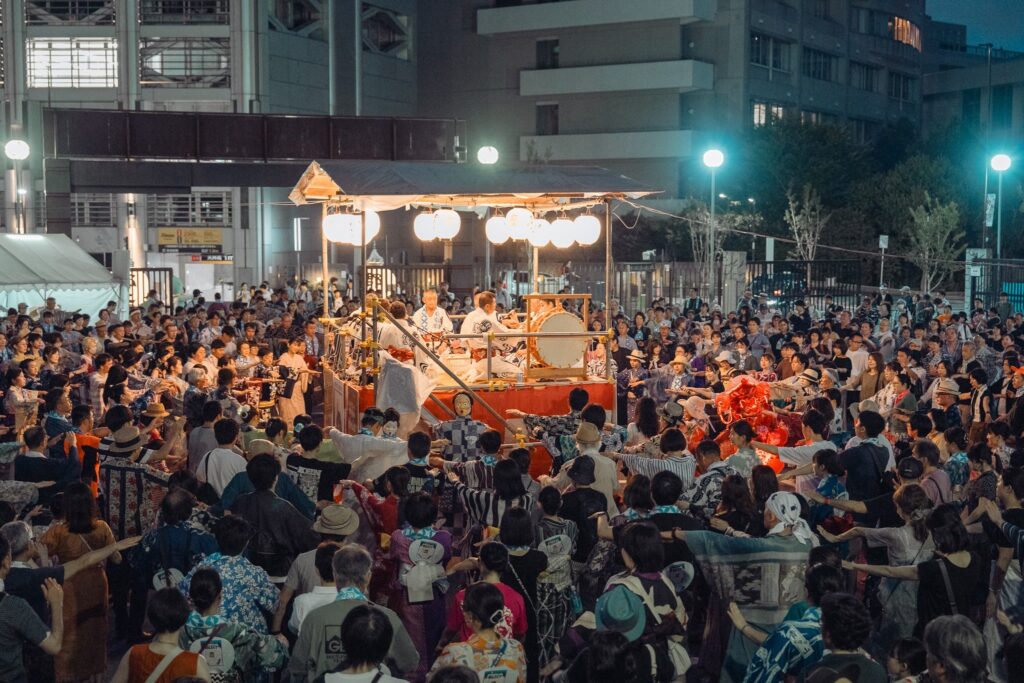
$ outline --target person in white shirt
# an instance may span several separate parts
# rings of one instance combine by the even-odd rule
[[[379,477],[391,467],[403,465],[408,462],[407,445],[405,441],[378,437],[385,421],[383,414],[379,409],[372,408],[365,411],[361,421],[361,427],[357,435],[347,435],[332,427],[325,430],[341,454],[342,461],[351,465],[350,479],[360,482]]]
[[[422,335],[435,335],[441,333],[452,333],[453,325],[446,311],[438,306],[438,294],[435,289],[429,288],[423,292],[422,299],[423,305],[413,313],[411,320],[412,324],[417,328]]]
[[[618,486],[617,466],[613,460],[603,455],[600,451],[602,444],[601,433],[596,426],[589,422],[583,421],[580,425],[576,435],[576,440],[580,456],[589,455],[594,462],[594,472],[595,480],[590,487],[606,496],[609,519],[619,514],[614,499],[614,493]],[[543,476],[539,480],[542,486],[552,485],[562,491],[572,483],[569,473],[570,466],[566,463],[555,477]]]
[[[491,292],[486,291],[479,294],[476,308],[469,312],[463,322],[461,330],[463,334],[486,335],[490,333],[509,333],[518,323],[504,324],[498,320],[495,313],[496,307],[495,295]],[[471,338],[466,340],[475,360],[484,357],[487,344],[484,338]],[[514,349],[515,342],[512,338],[495,339],[491,346],[504,354]]]
[[[796,469],[783,473],[780,479],[796,477],[796,492],[803,494],[815,490],[820,478],[813,476],[813,456],[820,450],[838,450],[836,445],[822,437],[827,425],[825,416],[812,408],[804,413],[802,420],[802,435],[806,445],[790,447],[782,447],[767,443],[756,441],[751,441],[751,447],[776,455],[786,465]]]
[[[863,337],[859,332],[854,334],[850,337],[849,346],[846,355],[851,361],[850,381],[864,372],[866,368],[869,352],[864,348]]]
[[[390,315],[398,322],[385,321],[381,326],[378,333],[378,342],[382,350],[396,349],[403,352],[413,353],[415,346],[412,340],[418,336],[410,324],[404,304],[396,301],[391,304],[389,308]],[[396,358],[400,360],[408,360],[405,358]]]
[[[222,418],[214,424],[214,433],[218,446],[203,456],[196,469],[197,478],[203,482],[209,483],[216,492],[218,496],[222,495],[224,490],[237,473],[246,471],[246,459],[234,448],[240,433],[239,424],[232,419]]]
[[[323,543],[315,550],[314,560],[316,571],[320,580],[320,584],[312,587],[311,591],[298,595],[293,602],[292,614],[288,624],[291,631],[297,635],[306,616],[313,610],[321,606],[334,602],[338,594],[338,590],[335,583],[333,569],[333,558],[340,545],[333,543]]]

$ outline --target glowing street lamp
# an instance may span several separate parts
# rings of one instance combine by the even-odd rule
[[[715,250],[716,236],[715,213],[716,194],[715,190],[716,172],[724,163],[725,155],[721,150],[713,148],[704,152],[702,159],[704,164],[710,171],[711,185],[710,204],[709,208],[710,214],[709,239],[707,261],[709,292],[717,298],[717,278],[715,274]]]
[[[494,146],[484,146],[479,149],[477,153],[477,159],[480,164],[487,165],[493,165],[497,163],[499,159],[499,151]]]
[[[1001,258],[1001,221],[1002,213],[1001,209],[1002,201],[1002,184],[1004,172],[1010,169],[1012,164],[1012,160],[1010,156],[1004,153],[993,155],[990,162],[991,168],[998,173],[997,205],[996,209],[997,213],[997,234],[996,255],[997,259]]]

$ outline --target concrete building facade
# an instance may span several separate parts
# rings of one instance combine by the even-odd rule
[[[6,0],[2,5],[3,126],[7,137],[27,139],[33,151],[24,163],[6,162],[4,227],[10,231],[45,230],[47,223],[43,198],[42,112],[44,108],[78,108],[147,111],[392,116],[411,116],[416,114],[417,74],[413,29],[416,24],[416,0],[251,0]],[[169,267],[190,286],[229,293],[233,283],[257,281],[263,277],[284,278],[319,259],[319,228],[306,221],[295,222],[283,190],[197,187],[187,194],[119,194],[71,195],[70,236],[108,267],[126,247],[133,267]],[[179,230],[190,230],[224,258],[194,262],[192,254],[178,253],[166,235]]]

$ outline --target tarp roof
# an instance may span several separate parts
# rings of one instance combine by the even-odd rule
[[[42,305],[49,296],[56,298],[59,306],[66,311],[81,311],[95,316],[106,305],[107,301],[119,299],[121,287],[106,269],[66,235],[56,234],[0,234],[0,309],[24,303],[31,309]]]
[[[415,162],[341,161],[312,161],[288,197],[299,205],[339,198],[360,208],[387,210],[410,205],[439,205],[465,207],[486,206],[567,206],[591,203],[609,197],[628,197],[634,199],[658,192],[643,183],[599,167],[543,165],[518,166]]]
[[[87,288],[109,288],[114,286],[113,278],[107,270],[67,236],[60,234],[32,234],[28,235],[0,234],[0,290],[24,289],[35,287],[50,289]]]

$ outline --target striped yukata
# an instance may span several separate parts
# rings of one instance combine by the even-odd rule
[[[624,454],[618,456],[619,461],[623,464],[634,474],[642,474],[652,479],[658,472],[669,471],[679,476],[683,484],[683,490],[687,491],[693,486],[695,478],[696,462],[692,456],[686,455],[681,456],[669,455],[662,459],[635,454]]]

